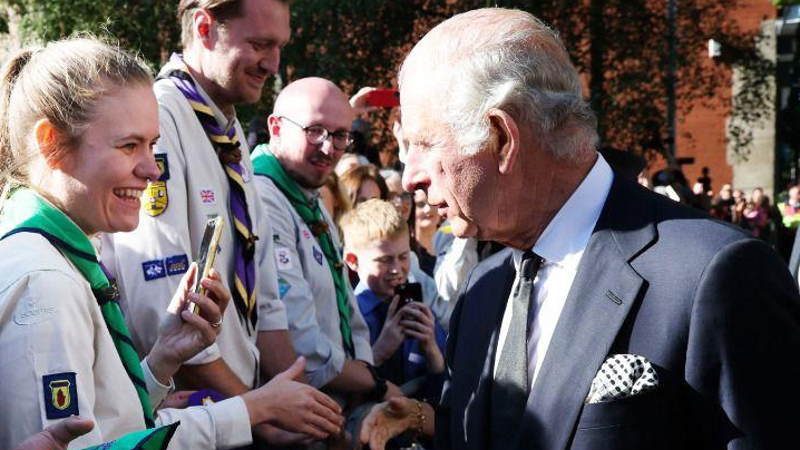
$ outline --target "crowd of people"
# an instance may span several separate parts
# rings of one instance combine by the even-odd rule
[[[399,74],[402,120],[392,126],[398,150],[364,151],[371,87],[347,96],[334,80],[312,77],[292,81],[282,89],[265,121],[266,133],[244,132],[235,106],[259,101],[266,78],[278,71],[281,49],[290,38],[290,0],[181,0],[178,7],[183,44],[156,76],[132,53],[94,37],[78,37],[21,50],[3,65],[0,81],[0,368],[0,448],[37,450],[112,444],[135,449],[158,436],[163,448],[403,448],[470,449],[575,448],[788,448],[797,413],[783,413],[800,399],[800,294],[779,256],[759,239],[769,239],[770,201],[757,189],[748,201],[727,186],[713,202],[707,187],[691,198],[713,215],[746,228],[746,234],[640,188],[599,152],[596,120],[584,98],[581,81],[556,33],[529,13],[490,7],[455,16],[434,28],[410,51]],[[224,223],[213,268],[206,276],[197,269],[208,219],[220,217]],[[794,187],[784,205],[784,223],[800,224],[800,190]],[[653,189],[682,201],[690,196],[672,180]],[[766,385],[783,387],[781,394],[765,395]]]

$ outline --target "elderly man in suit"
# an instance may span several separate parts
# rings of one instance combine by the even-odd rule
[[[675,203],[616,175],[597,151],[596,119],[584,99],[581,81],[556,33],[528,13],[503,9],[482,9],[455,16],[430,31],[406,58],[400,74],[403,126],[408,149],[404,186],[407,191],[426,190],[430,203],[449,219],[454,235],[501,242],[510,247],[479,264],[465,283],[453,315],[446,355],[448,377],[436,416],[436,449],[800,449],[796,430],[800,420],[800,300],[789,273],[774,250],[737,229]],[[421,431],[430,430],[430,419],[408,407],[406,424]],[[392,401],[389,418],[402,416],[403,403]],[[370,419],[371,431],[389,422]]]

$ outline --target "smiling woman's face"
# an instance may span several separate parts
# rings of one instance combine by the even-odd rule
[[[58,178],[60,186],[48,194],[59,201],[64,210],[86,233],[132,231],[138,226],[142,194],[149,180],[157,180],[160,175],[160,170],[154,159],[152,148],[159,135],[158,106],[150,84],[135,83],[119,89],[114,89],[96,101],[93,111],[93,118],[81,136],[75,150],[67,152],[55,169],[64,174]]]

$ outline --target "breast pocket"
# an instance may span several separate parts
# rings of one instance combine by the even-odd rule
[[[628,450],[669,448],[669,438],[665,438],[665,430],[671,429],[671,418],[665,413],[664,394],[658,390],[644,394],[608,402],[584,405],[579,421],[571,449],[576,450],[600,449],[607,450]]]

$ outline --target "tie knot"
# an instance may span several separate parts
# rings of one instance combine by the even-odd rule
[[[543,259],[538,255],[531,251],[528,251],[523,254],[520,267],[520,277],[523,278],[532,280],[536,275]]]

